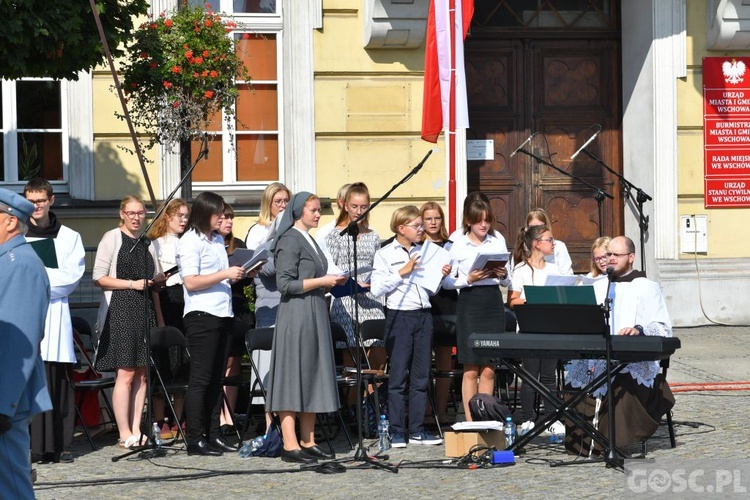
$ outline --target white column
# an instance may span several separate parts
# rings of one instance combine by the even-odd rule
[[[316,188],[315,140],[314,127],[314,102],[313,31],[316,17],[316,8],[320,8],[319,2],[302,2],[290,0],[281,0],[284,24],[283,39],[283,80],[282,87],[284,95],[283,130],[284,181],[293,192],[305,190],[315,192]]]
[[[623,175],[655,199],[644,205],[645,213],[650,219],[646,242],[646,267],[650,277],[657,278],[656,260],[677,258],[677,111],[676,78],[685,75],[685,0],[629,0],[622,5],[623,117]],[[625,234],[637,241],[639,234],[637,214],[633,206],[625,205]]]
[[[69,191],[71,198],[78,199],[93,200],[95,196],[94,156],[93,117],[93,95],[92,76],[90,72],[80,72],[78,81],[69,81],[68,86],[68,99],[69,161],[68,171],[69,175]]]

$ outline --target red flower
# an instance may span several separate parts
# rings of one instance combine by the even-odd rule
[[[166,19],[164,23],[167,28],[171,28],[173,25],[173,21],[170,19]]]
[[[153,69],[158,67],[158,65],[155,61],[151,61],[149,64],[149,66],[152,70]]]
[[[139,55],[140,58],[145,59],[148,57],[147,53],[145,52],[141,52]]]
[[[209,52],[206,50],[204,50],[202,54],[204,58],[209,56]]]
[[[210,77],[212,78],[216,78],[218,75],[217,71],[213,70],[210,73]]]
[[[183,47],[183,49],[187,49],[186,50],[188,49],[188,44],[184,44]]]
[[[167,15],[166,14],[165,12],[161,12],[159,16],[159,17],[163,18]]]
[[[151,29],[156,30],[157,28],[157,24],[155,23],[150,23],[149,25],[149,29]]]
[[[204,77],[208,76],[209,73],[208,70],[204,70],[201,74],[202,77]]]
[[[133,83],[130,84],[130,87],[134,89],[137,88],[137,84],[133,82]]]
[[[199,78],[200,76],[198,72],[194,72],[193,75],[194,78]]]
[[[200,64],[205,60],[201,57],[195,57],[192,62],[196,64]]]
[[[210,27],[214,24],[213,23],[210,19],[206,19],[204,23],[206,27]]]
[[[193,52],[189,50],[184,53],[185,56],[188,60],[192,58],[193,56]]]
[[[178,66],[173,66],[171,70],[173,73],[178,74],[181,72],[181,68]]]
[[[214,94],[214,92],[210,90],[209,90],[204,93],[204,96],[209,99],[213,98]]]
[[[196,26],[194,29],[195,34],[196,33],[200,33],[200,28]]]
[[[163,84],[163,86],[167,89],[171,88],[173,86],[171,82],[167,81],[164,81]]]
[[[172,104],[173,108],[177,108],[180,104],[180,102],[178,101],[174,101]]]

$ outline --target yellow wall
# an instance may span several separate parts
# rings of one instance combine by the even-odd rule
[[[317,193],[334,200],[340,186],[345,183],[361,181],[367,184],[374,201],[407,174],[434,146],[420,139],[424,58],[424,47],[410,50],[368,50],[363,47],[362,0],[324,0],[323,5],[323,29],[316,32],[314,38],[316,161],[317,165]],[[371,226],[383,237],[390,235],[389,224],[392,211],[399,206],[410,204],[419,206],[426,200],[443,200],[445,195],[445,157],[442,151],[432,155],[421,171],[406,184],[396,190],[388,201],[377,207],[371,218]],[[331,219],[334,215],[327,215],[321,224]]]
[[[744,245],[737,243],[737,228],[742,226],[750,214],[750,209],[723,208],[717,209],[704,209],[704,163],[702,77],[702,58],[728,55],[739,56],[748,56],[749,52],[723,52],[706,50],[707,14],[706,2],[688,1],[687,6],[687,78],[677,81],[678,115],[677,145],[678,151],[678,215],[703,214],[708,215],[708,258],[746,257],[748,253]],[[681,258],[694,258],[692,254],[680,254]],[[679,225],[679,217],[675,224]]]

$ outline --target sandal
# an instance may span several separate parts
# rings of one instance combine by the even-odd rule
[[[118,439],[118,443],[120,447],[128,449],[132,449],[135,446],[139,444],[139,439],[136,435],[132,435],[124,441]]]

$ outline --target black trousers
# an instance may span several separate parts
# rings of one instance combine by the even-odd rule
[[[390,426],[393,432],[415,434],[423,431],[429,378],[431,363],[431,346],[433,327],[432,317],[428,309],[409,311],[389,310],[387,314],[384,341],[390,364],[388,394]]]
[[[220,437],[220,413],[222,404],[221,391],[221,381],[226,368],[228,339],[231,332],[234,319],[215,316],[204,312],[190,312],[184,319],[188,348],[190,355],[190,372],[188,382],[188,389],[185,400],[185,409],[187,432],[186,437],[188,444],[195,444],[204,437],[213,438]]]
[[[534,377],[538,379],[546,387],[551,391],[556,391],[556,379],[557,359],[551,359],[529,358],[523,360],[523,367]],[[525,422],[529,420],[534,420],[536,392],[529,384],[523,383],[521,390],[521,422]],[[543,402],[545,413],[549,414],[553,413],[556,409],[554,404],[545,398]]]

